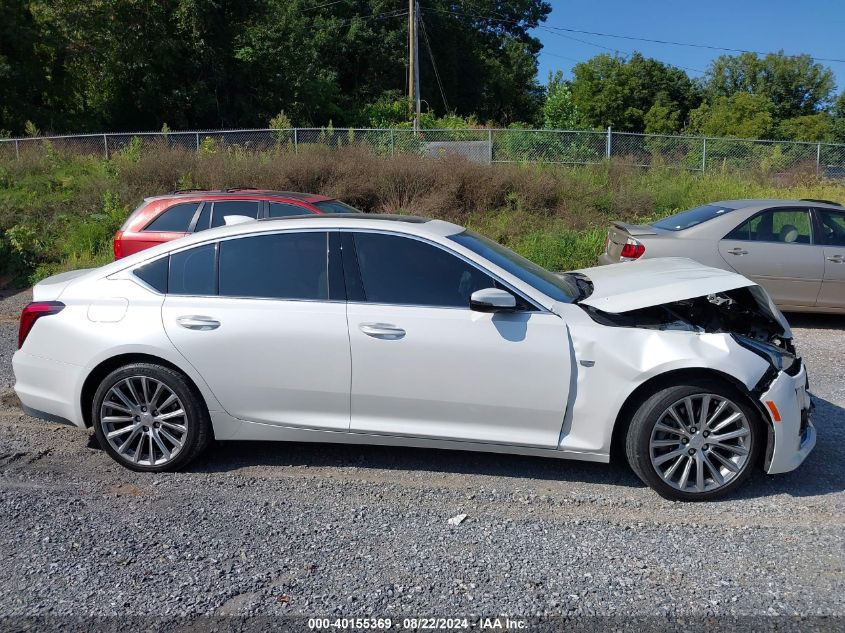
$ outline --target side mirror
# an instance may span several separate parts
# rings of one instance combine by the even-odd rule
[[[516,298],[510,293],[504,290],[496,288],[485,288],[473,292],[470,299],[470,309],[475,311],[484,312],[509,312],[516,310]]]

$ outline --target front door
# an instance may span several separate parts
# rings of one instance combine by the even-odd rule
[[[246,236],[171,254],[169,286],[162,313],[165,330],[175,346],[200,373],[226,411],[234,417],[249,421],[295,427],[348,431],[349,422],[350,357],[345,302],[331,300],[344,285],[341,277],[339,290],[328,275],[328,234],[324,232],[292,232]]]
[[[819,292],[824,271],[824,260],[821,250],[813,244],[812,225],[809,208],[779,208],[763,211],[737,227],[719,242],[719,253],[731,268],[762,286],[770,293],[777,305],[814,307]]]
[[[502,285],[472,263],[438,245],[407,236],[361,231],[344,235],[344,263],[358,267],[346,289],[362,285],[360,297],[349,296],[348,316],[352,363],[351,429],[357,432],[556,448],[564,418],[571,370],[567,327],[561,318],[519,299],[519,312],[490,314],[469,310],[469,299],[474,290]],[[347,257],[354,247],[358,259]]]
[[[824,257],[824,275],[817,303],[818,307],[845,309],[845,211],[838,211],[823,209],[815,209],[819,223],[820,231],[819,242],[822,246]]]

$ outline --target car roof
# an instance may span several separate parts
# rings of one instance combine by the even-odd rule
[[[239,197],[280,198],[308,202],[316,202],[334,199],[323,195],[290,191],[283,191],[243,187],[241,188],[229,188],[220,190],[198,189],[185,189],[146,198],[147,202],[160,200],[185,198],[190,199]]]
[[[808,206],[837,209],[841,210],[844,207],[839,203],[833,201],[810,199],[769,199],[762,198],[758,199],[743,199],[725,200],[708,203],[711,206],[717,206],[736,210],[737,209],[753,207],[788,206]]]
[[[242,235],[251,235],[287,229],[315,229],[319,230],[364,229],[391,230],[402,233],[421,237],[440,238],[456,234],[466,230],[462,226],[444,221],[409,215],[353,213],[338,213],[334,214],[293,216],[255,220],[232,225],[213,228],[157,245],[116,261],[106,266],[109,270],[107,274],[133,266],[166,253],[199,244]]]

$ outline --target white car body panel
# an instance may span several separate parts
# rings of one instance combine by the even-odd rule
[[[349,430],[350,356],[345,304],[337,302],[303,301],[283,301],[218,297],[167,296],[162,307],[162,320],[170,341],[207,382],[227,413],[236,418],[269,424],[320,429]],[[207,316],[220,322],[219,328],[207,331],[187,329],[179,325],[178,318],[191,315]]]
[[[557,315],[548,312],[493,314],[460,309],[350,303],[348,309],[349,332],[352,354],[351,429],[356,432],[387,434],[553,448],[557,446],[568,397],[570,366],[568,332],[565,322]],[[367,324],[381,321],[406,331],[401,338],[375,338],[361,331]]]
[[[608,461],[614,425],[626,398],[651,378],[680,369],[714,370],[750,392],[770,367],[763,358],[736,343],[731,335],[607,326],[597,323],[579,305],[560,303],[449,238],[463,228],[439,220],[418,224],[370,219],[324,217],[255,222],[209,230],[143,251],[98,269],[51,277],[34,288],[36,301],[61,300],[67,307],[57,314],[39,319],[13,362],[18,396],[28,410],[63,419],[84,429],[89,412],[82,411],[83,384],[99,364],[124,354],[144,354],[180,368],[197,387],[207,407],[217,439],[278,440],[425,446]],[[211,297],[165,297],[131,274],[134,268],[161,255],[229,237],[315,227],[327,231],[350,230],[387,231],[429,240],[475,263],[543,309],[516,315],[480,313],[468,310],[339,302],[286,301]],[[753,285],[740,275],[698,265],[683,258],[620,264],[582,271],[594,281],[593,295],[582,303],[607,312],[620,312]],[[795,382],[807,377],[781,376],[769,386],[769,394],[789,423],[769,421],[778,439],[771,473],[797,467],[812,447],[808,437],[793,446],[803,405]],[[406,335],[396,340],[372,338],[360,330],[361,324],[390,325],[403,329]],[[191,331],[177,325],[180,316],[205,316],[220,321],[219,329]]]
[[[736,273],[704,266],[688,258],[673,257],[666,258],[638,260],[620,265],[594,267],[577,271],[587,275],[594,284],[594,293],[580,303],[608,312],[618,313],[707,295],[753,285],[752,281]]]

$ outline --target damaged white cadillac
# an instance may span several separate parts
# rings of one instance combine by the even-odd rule
[[[21,318],[18,353],[13,358],[17,394],[28,414],[93,429],[103,449],[129,469],[154,472],[185,467],[214,439],[350,443],[482,451],[608,462],[614,452],[625,456],[638,477],[665,498],[706,501],[738,488],[758,466],[772,475],[797,469],[816,443],[807,376],[786,321],[762,288],[740,275],[677,258],[645,260],[554,275],[500,245],[454,224],[405,216],[330,215],[247,222],[206,231],[137,253],[101,268],[58,275],[36,285]]]

